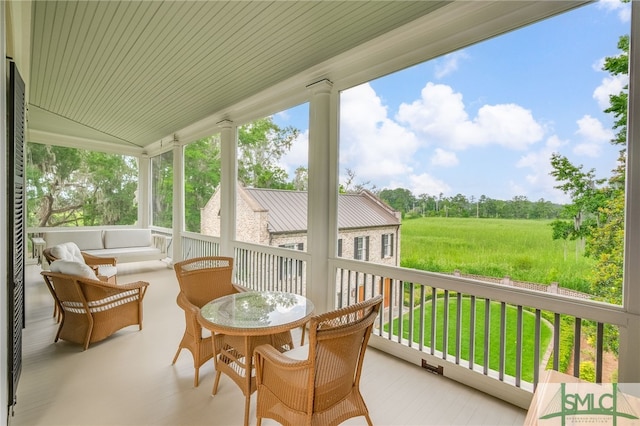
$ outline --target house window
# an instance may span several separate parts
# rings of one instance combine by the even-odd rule
[[[279,275],[280,279],[284,279],[292,277],[302,277],[303,262],[302,261],[285,257],[280,257],[279,264]],[[292,244],[287,244],[279,245],[279,247],[284,248],[295,250],[304,251],[304,243],[294,243]]]
[[[369,260],[369,237],[368,236],[364,237],[354,237],[354,259],[359,260]]]
[[[343,240],[342,239],[338,239],[338,244],[337,255],[338,257],[342,257],[342,253],[343,247],[342,249],[343,244]]]
[[[382,238],[381,257],[383,258],[392,257],[393,255],[393,234],[384,234],[383,233]]]

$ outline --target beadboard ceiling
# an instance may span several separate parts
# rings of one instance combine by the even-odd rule
[[[49,135],[65,135],[73,138],[135,149],[141,149],[211,116],[226,117],[233,106],[251,99],[298,76],[307,84],[318,78],[349,81],[349,75],[370,79],[447,51],[577,6],[580,2],[542,2],[345,1],[36,1],[32,3],[28,127],[42,139]],[[476,27],[483,28],[475,36],[468,35]],[[304,84],[296,90],[304,93]]]

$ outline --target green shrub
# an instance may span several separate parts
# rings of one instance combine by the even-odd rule
[[[591,361],[585,361],[580,363],[580,371],[579,373],[580,379],[593,383],[595,382],[595,364]]]

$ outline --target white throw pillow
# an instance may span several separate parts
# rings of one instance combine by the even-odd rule
[[[50,271],[70,275],[83,277],[93,279],[97,279],[97,278],[94,272],[89,266],[84,263],[72,261],[64,260],[57,260],[50,264]]]
[[[55,257],[60,260],[74,261],[76,262],[85,263],[84,259],[78,246],[73,242],[67,242],[55,246],[50,249],[51,254]]]

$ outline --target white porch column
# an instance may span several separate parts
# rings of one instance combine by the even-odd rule
[[[622,327],[620,331],[619,352],[619,375],[618,379],[620,383],[640,383],[640,262],[636,261],[640,258],[640,45],[640,7],[632,1],[632,14],[629,59],[629,82],[627,143],[628,147],[627,156],[625,230],[625,263],[623,286],[623,304],[626,311],[631,315],[626,327]]]
[[[144,153],[138,157],[138,165],[139,169],[138,180],[138,192],[137,196],[138,200],[138,226],[144,229],[149,227],[151,222],[150,217],[150,213],[151,187],[150,189],[151,176],[150,159],[148,154]]]
[[[237,130],[232,121],[225,120],[218,123],[221,130],[221,171],[220,194],[221,198],[220,227],[220,255],[225,256],[234,257],[234,251],[233,242],[236,237],[236,201],[237,193],[236,189],[237,181],[237,149],[238,137]]]
[[[174,134],[173,149],[173,208],[172,221],[173,225],[172,250],[172,259],[173,263],[183,260],[182,251],[182,241],[181,237],[184,230],[184,211],[185,207],[184,196],[184,161],[183,146]]]
[[[322,80],[306,87],[312,92],[309,109],[308,190],[308,251],[311,257],[306,276],[307,295],[313,302],[318,314],[334,309],[335,291],[335,277],[329,269],[328,258],[334,256],[337,243],[337,205],[338,181],[338,95],[332,92],[333,83],[328,80]]]

